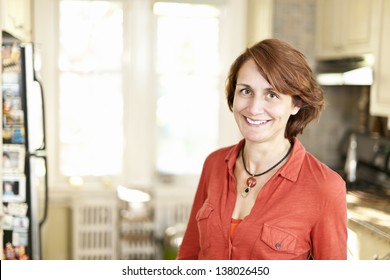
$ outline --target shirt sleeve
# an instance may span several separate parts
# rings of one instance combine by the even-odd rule
[[[202,206],[207,197],[207,181],[205,173],[205,167],[204,167],[198,186],[197,192],[196,192],[192,208],[186,230],[183,239],[182,243],[179,249],[177,259],[180,260],[189,260],[198,259],[198,255],[200,250],[199,238],[199,234],[196,216],[199,210]]]
[[[347,259],[347,212],[346,191],[345,184],[343,181],[341,188],[342,190],[337,194],[331,198],[325,203],[324,210],[319,220],[314,227],[311,233],[312,245],[313,248],[312,253],[312,258],[319,260],[343,260]]]

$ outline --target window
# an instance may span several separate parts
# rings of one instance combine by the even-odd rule
[[[121,1],[73,1],[60,0],[60,24],[59,35],[60,39],[59,82],[59,130],[60,138],[59,161],[61,174],[67,176],[94,176],[115,175],[122,172],[123,135],[123,116],[122,70],[123,36],[123,10]]]
[[[202,165],[206,156],[217,147],[219,129],[218,124],[218,107],[221,96],[220,77],[219,39],[220,29],[219,15],[220,11],[217,6],[199,4],[161,2],[156,2],[154,6],[154,13],[157,18],[157,36],[156,59],[157,87],[157,110],[156,115],[157,129],[157,172],[178,175],[188,175],[200,173]]]
[[[46,95],[46,107],[48,130],[48,152],[51,184],[57,187],[67,186],[71,178],[78,179],[70,185],[84,185],[92,188],[123,183],[139,186],[154,186],[159,183],[155,174],[181,175],[175,183],[195,186],[205,157],[219,146],[235,143],[236,132],[232,115],[225,104],[224,83],[230,63],[245,46],[245,1],[225,0],[194,1],[190,0],[171,1],[163,0],[57,0],[53,1],[36,1],[34,23],[36,27],[34,37],[37,43],[41,45],[42,70],[41,75]],[[59,57],[58,63],[52,57]]]

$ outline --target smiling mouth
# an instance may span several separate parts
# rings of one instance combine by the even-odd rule
[[[245,118],[247,122],[248,123],[252,125],[263,125],[269,122],[267,121],[269,120],[254,120],[247,117],[245,117]]]

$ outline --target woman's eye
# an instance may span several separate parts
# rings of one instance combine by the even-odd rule
[[[241,93],[245,95],[247,95],[251,94],[251,91],[249,89],[245,88],[243,89],[241,89],[240,92]]]
[[[268,95],[271,99],[275,99],[279,97],[278,94],[272,91],[270,91],[269,93],[268,91]]]

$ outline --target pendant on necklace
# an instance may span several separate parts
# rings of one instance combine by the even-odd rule
[[[246,181],[246,185],[244,189],[241,193],[241,195],[243,198],[247,197],[247,196],[252,188],[256,186],[257,181],[256,180],[252,175],[251,177],[249,177]]]

